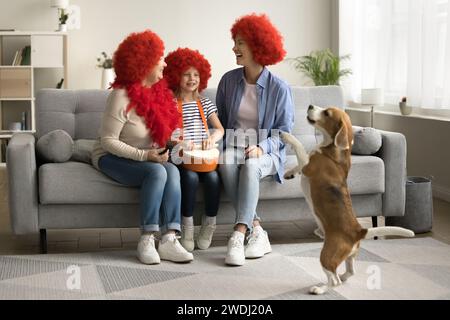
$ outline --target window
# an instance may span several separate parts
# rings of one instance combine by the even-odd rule
[[[352,54],[352,61],[346,67],[352,68],[353,76],[343,83],[351,100],[359,101],[361,89],[379,87],[384,89],[386,103],[396,104],[403,96],[407,97],[410,104],[416,107],[442,109],[450,109],[450,41],[449,20],[450,4],[448,0],[340,0],[340,54]]]

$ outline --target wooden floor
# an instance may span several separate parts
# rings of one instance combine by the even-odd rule
[[[135,249],[139,238],[139,231],[136,227],[131,229],[88,229],[66,230],[49,230],[47,236],[49,253],[68,252],[83,252],[113,250]],[[5,166],[0,165],[0,255],[28,254],[39,253],[39,240],[37,235],[31,236],[14,236],[11,231],[8,205],[7,200],[7,183]],[[272,223],[267,223],[262,226],[268,231],[271,242],[275,244],[280,243],[320,241],[312,234],[315,227],[314,220],[310,220]],[[417,235],[421,237],[429,236],[446,243],[450,244],[450,203],[434,199],[434,221],[432,233]],[[213,246],[225,245],[232,230],[232,225],[219,225],[214,237]],[[366,227],[371,226],[371,218],[360,219],[361,224]],[[384,225],[384,219],[379,217],[379,225]]]

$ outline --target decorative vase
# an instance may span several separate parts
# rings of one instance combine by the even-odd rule
[[[104,68],[102,72],[101,88],[104,89],[109,89],[111,84],[114,80],[115,76],[113,68]]]
[[[67,32],[67,25],[65,24],[60,24],[59,27],[58,31],[63,32]]]
[[[399,105],[400,111],[402,115],[410,115],[412,111],[412,107],[408,106],[407,106],[406,102],[400,102]]]

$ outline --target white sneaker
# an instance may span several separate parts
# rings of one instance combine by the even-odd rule
[[[214,224],[211,225],[207,224],[201,226],[197,241],[197,245],[199,249],[204,250],[208,249],[210,247],[212,240],[213,235],[215,230],[216,230],[216,225]]]
[[[160,242],[158,250],[161,259],[170,261],[175,262],[189,262],[193,260],[193,255],[184,248],[177,239],[174,234],[173,237],[169,238],[166,242]]]
[[[142,234],[137,249],[137,256],[140,261],[145,264],[159,264],[160,262],[160,257],[155,247],[155,238],[153,234]]]
[[[271,247],[267,233],[261,226],[256,226],[258,227],[254,227],[252,232],[248,238],[248,242],[245,251],[245,257],[250,259],[259,258],[263,257],[266,254],[272,252]]]
[[[245,264],[244,243],[244,238],[245,238],[244,234],[240,233],[239,231],[235,231],[230,238],[228,242],[227,254],[225,260],[226,265],[241,266]]]
[[[188,226],[182,225],[181,228],[181,235],[180,242],[183,247],[189,252],[193,252],[195,244],[194,241],[194,226]]]

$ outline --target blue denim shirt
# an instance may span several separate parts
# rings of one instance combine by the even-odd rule
[[[284,167],[283,165],[286,159],[285,146],[278,134],[270,130],[278,130],[286,132],[291,132],[294,122],[294,105],[291,91],[289,85],[285,82],[271,73],[267,68],[264,68],[256,84],[259,121],[259,129],[267,129],[267,137],[260,137],[258,144],[265,154],[269,154],[272,157],[277,168],[277,174],[275,178],[280,184],[283,181]],[[237,119],[239,108],[245,87],[244,70],[242,67],[228,72],[223,76],[218,86],[216,98],[216,104],[218,108],[219,118],[225,129],[236,129]]]

